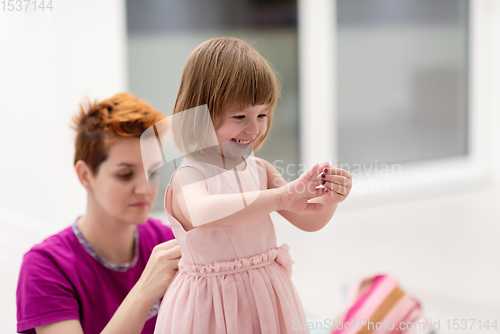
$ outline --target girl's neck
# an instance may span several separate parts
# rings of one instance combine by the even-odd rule
[[[134,233],[135,225],[128,225],[110,217],[102,213],[95,212],[90,205],[86,213],[77,220],[77,225],[93,250],[102,258],[113,264],[120,264],[132,262],[135,254],[134,243]]]

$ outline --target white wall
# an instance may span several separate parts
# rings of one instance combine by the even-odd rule
[[[68,225],[76,216],[84,211],[86,204],[85,192],[77,180],[72,164],[74,135],[67,125],[85,95],[95,99],[101,99],[127,89],[125,49],[126,37],[124,0],[65,0],[53,2],[53,12],[0,12],[0,155],[0,269],[0,334],[15,334],[15,292],[19,268],[23,254],[35,243]],[[483,45],[488,45],[484,64],[488,69],[487,83],[479,105],[486,110],[483,130],[489,133],[487,151],[489,168],[500,186],[500,70],[500,38],[500,0],[481,0],[476,2],[483,8],[482,26],[486,20],[490,27],[487,34],[483,34]]]
[[[22,213],[45,220],[56,226],[63,226],[79,211],[83,210],[84,196],[72,168],[73,143],[74,133],[68,126],[72,115],[78,110],[78,104],[86,95],[94,99],[106,97],[126,88],[125,41],[126,36],[123,4],[120,0],[54,2],[53,12],[0,12],[0,36],[2,73],[0,77],[0,89],[2,101],[0,131],[1,152],[0,179],[2,190],[0,194],[0,208]]]
[[[493,42],[489,44],[491,48],[489,55],[490,56],[488,64],[491,68],[491,74],[489,78],[490,83],[488,87],[491,104],[488,109],[491,111],[491,117],[489,121],[491,137],[490,138],[491,145],[490,150],[491,163],[490,165],[495,175],[496,185],[500,187],[500,60],[500,1],[489,1],[489,13],[492,17],[488,20],[491,26],[491,31],[488,37]]]
[[[0,116],[0,239],[1,245],[0,268],[0,333],[14,333],[16,317],[15,310],[15,292],[22,255],[35,243],[69,225],[76,216],[84,212],[86,205],[86,193],[79,183],[73,168],[74,140],[74,131],[69,128],[71,116],[77,112],[79,104],[86,95],[92,99],[102,99],[127,89],[126,74],[126,36],[125,3],[121,0],[52,1],[53,11],[24,11],[16,12],[0,11]]]

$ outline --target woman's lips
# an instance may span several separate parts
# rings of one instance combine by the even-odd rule
[[[148,205],[147,204],[146,202],[140,202],[132,204],[131,205],[131,206],[139,208],[144,208]]]

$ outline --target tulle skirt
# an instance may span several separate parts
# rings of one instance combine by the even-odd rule
[[[297,292],[290,278],[292,272],[291,267],[293,263],[290,257],[287,244],[282,245],[252,257],[226,262],[217,262],[207,265],[183,263],[182,257],[179,263],[179,270],[169,286],[161,304],[154,333],[159,334],[173,333],[177,334],[192,333],[228,334],[259,333],[269,334],[288,333],[309,333],[308,329],[302,329],[300,325],[306,323],[304,312]]]

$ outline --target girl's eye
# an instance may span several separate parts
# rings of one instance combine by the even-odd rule
[[[238,115],[240,116],[235,116],[233,117],[239,120],[243,119],[245,116],[244,115]]]
[[[267,114],[261,114],[257,117],[262,118],[266,118],[267,116]]]

